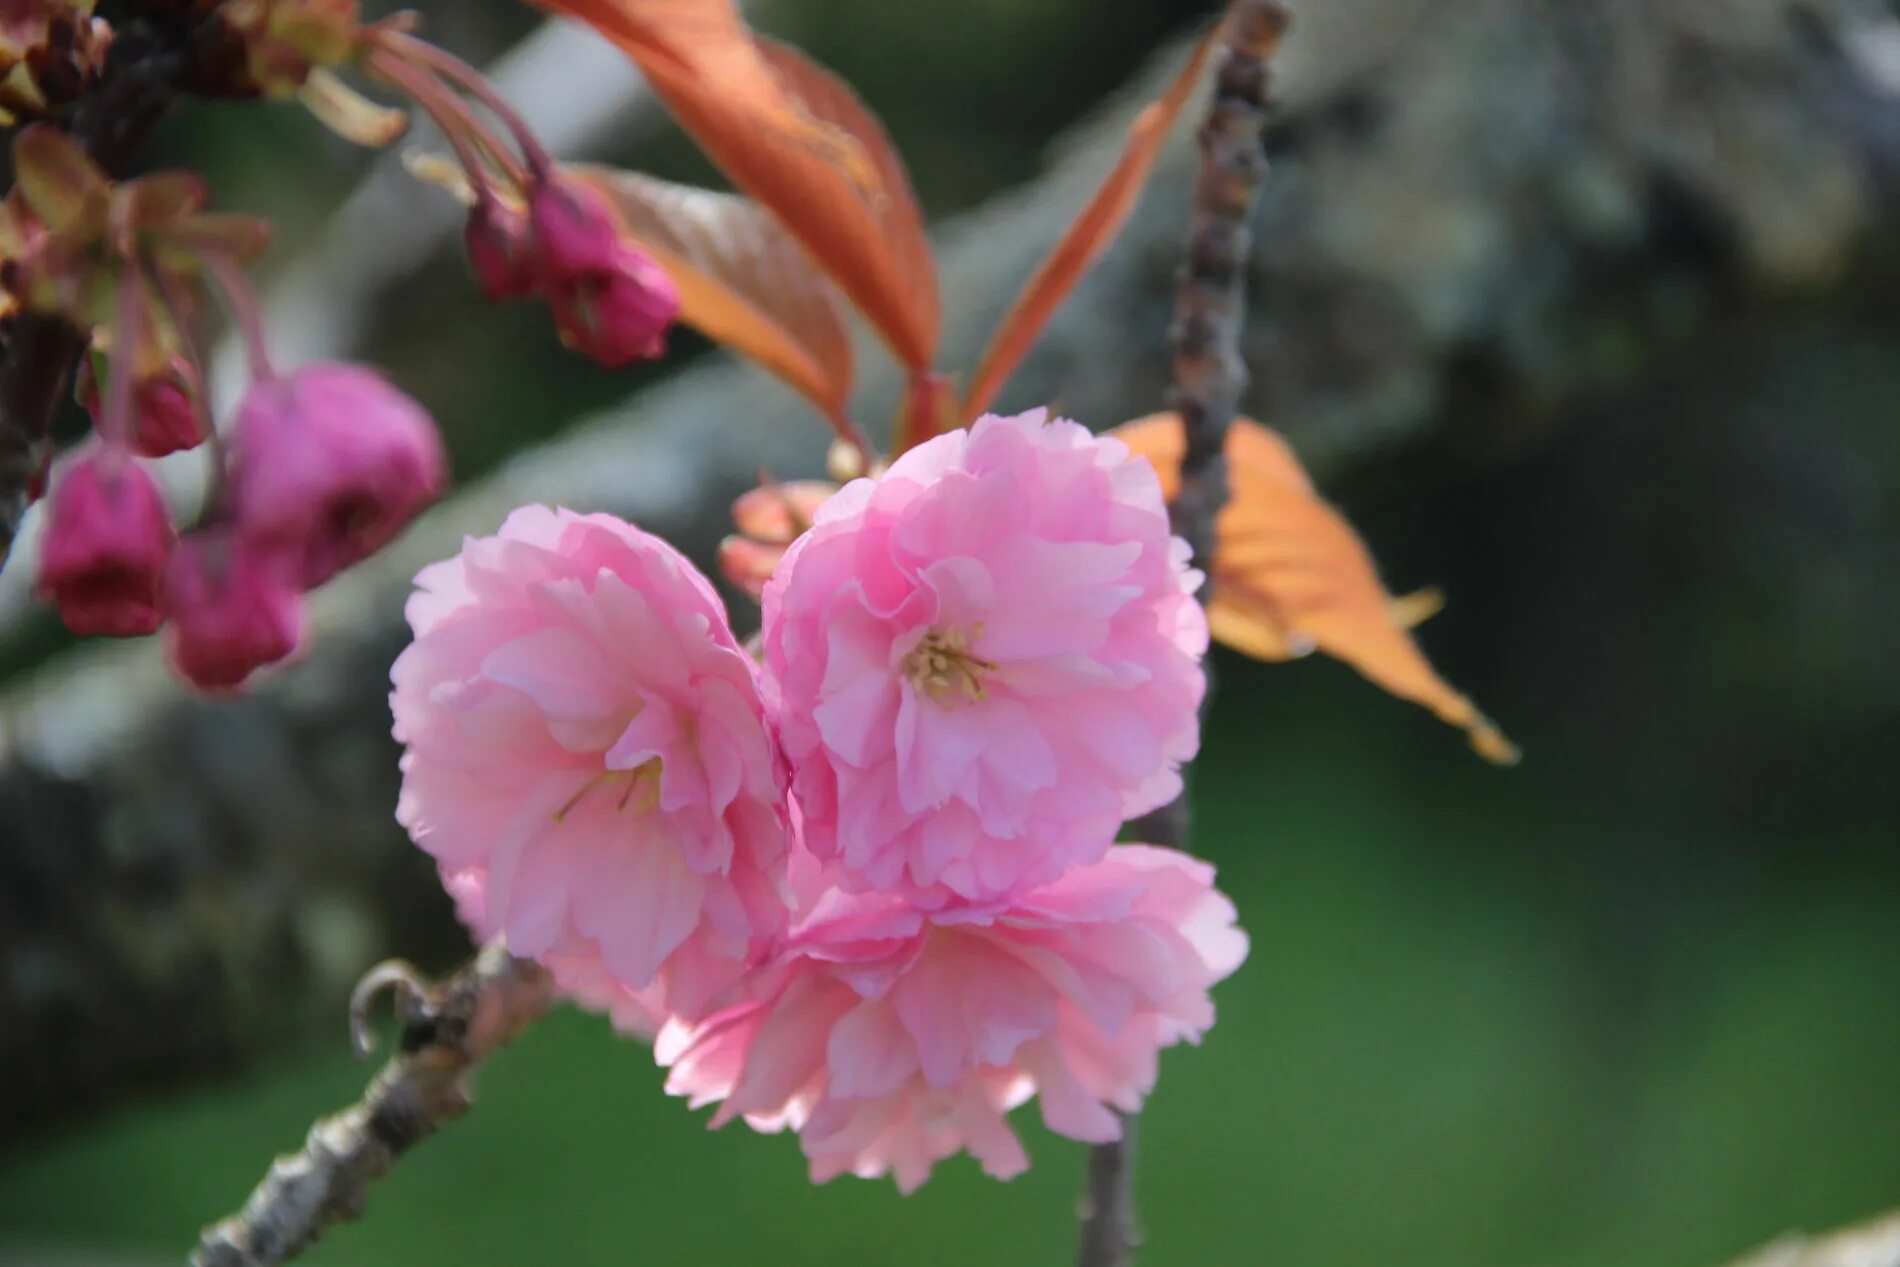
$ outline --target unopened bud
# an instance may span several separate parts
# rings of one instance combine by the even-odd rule
[[[535,293],[538,287],[535,241],[527,216],[491,198],[485,198],[472,209],[464,234],[464,241],[472,268],[485,295],[495,302],[524,298]]]
[[[655,359],[665,352],[667,331],[679,313],[679,292],[667,272],[641,251],[627,244],[616,247],[613,267],[585,274],[551,288],[548,299],[564,342],[608,369],[618,369],[637,361]]]
[[[49,506],[38,585],[41,595],[56,606],[69,629],[82,636],[132,637],[152,633],[162,622],[158,593],[176,534],[163,498],[147,473],[134,462],[128,450],[118,446],[100,445],[78,458],[57,482]]]
[[[157,458],[196,447],[208,438],[209,430],[201,402],[201,390],[195,370],[183,358],[176,358],[159,373],[136,380],[132,392],[133,412],[129,440],[140,457]],[[101,394],[94,369],[94,358],[82,359],[76,395],[92,417],[96,428],[102,426]]]
[[[761,597],[766,585],[788,549],[787,545],[762,542],[747,537],[734,535],[726,537],[717,548],[717,563],[721,574],[732,587],[756,600]]]
[[[239,533],[251,543],[291,558],[290,578],[310,589],[383,547],[441,492],[446,478],[446,458],[438,431],[424,409],[371,370],[347,364],[319,363],[254,385],[240,406],[234,430],[233,488]]]
[[[617,271],[621,236],[612,211],[600,194],[576,181],[557,175],[535,184],[529,193],[529,213],[542,272],[552,284],[577,279],[589,274]]]
[[[201,689],[216,691],[234,689],[258,669],[285,659],[297,649],[302,629],[303,599],[286,571],[285,561],[248,542],[224,526],[187,536],[172,556],[165,578],[163,605],[170,622],[167,644],[170,660],[181,675]]]
[[[748,491],[734,502],[732,514],[735,525],[743,535],[758,541],[785,545],[809,529],[819,507],[837,491],[837,485],[823,481],[809,480],[766,484]]]

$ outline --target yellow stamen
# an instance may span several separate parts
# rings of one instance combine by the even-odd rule
[[[914,688],[942,701],[959,697],[979,702],[987,696],[981,673],[996,671],[998,665],[973,655],[968,648],[982,633],[980,625],[972,629],[931,629],[905,659],[905,675]]]
[[[554,815],[554,822],[561,823],[597,787],[622,779],[626,780],[626,787],[615,807],[617,812],[624,812],[632,803],[636,813],[650,813],[658,806],[660,793],[659,782],[661,763],[658,758],[652,758],[631,770],[604,770],[589,777]],[[636,792],[640,799],[635,803]]]

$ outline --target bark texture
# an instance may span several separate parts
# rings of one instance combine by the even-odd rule
[[[193,1267],[272,1267],[300,1256],[334,1224],[362,1216],[371,1186],[413,1147],[470,1109],[471,1078],[483,1061],[546,1012],[554,993],[550,977],[538,964],[512,957],[497,943],[439,984],[423,981],[405,964],[390,964],[364,978],[351,1012],[359,1050],[372,1046],[364,1010],[384,988],[394,991],[403,1028],[398,1050],[357,1103],[313,1125],[302,1148],[277,1160],[239,1213],[205,1230],[191,1261]]]

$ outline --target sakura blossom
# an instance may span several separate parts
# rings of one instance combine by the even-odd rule
[[[924,911],[897,895],[822,890],[775,960],[756,973],[748,998],[698,1023],[669,1021],[655,1045],[659,1060],[672,1068],[667,1089],[699,1106],[718,1102],[713,1126],[741,1117],[760,1131],[796,1130],[815,1182],[847,1173],[869,1178],[890,1174],[905,1193],[923,1184],[937,1161],[967,1149],[992,1176],[1006,1180],[1025,1169],[1029,1160],[1005,1116],[1034,1097],[1050,1130],[1096,1144],[1119,1137],[1117,1111],[1135,1112],[1156,1081],[1159,1051],[1181,1042],[1197,1042],[1215,1020],[1209,989],[1240,966],[1249,946],[1207,864],[1171,850],[1131,844],[999,904]]]
[[[440,865],[473,931],[550,964],[581,1000],[615,1012],[626,1029],[651,1030],[662,1014],[699,1015],[762,955],[788,919],[783,883],[788,837],[784,774],[769,731],[759,682],[710,583],[674,548],[618,519],[531,506],[513,513],[496,536],[468,540],[459,556],[424,570],[406,612],[416,638],[393,669],[395,734],[405,746],[398,818]]]
[[[1038,411],[1011,418],[990,416],[910,450],[880,478],[855,480],[817,510],[812,527],[785,555],[763,596],[765,663],[784,696],[779,725],[813,852],[840,865],[840,882],[848,888],[900,892],[925,905],[998,899],[1102,857],[1122,822],[1173,800],[1183,788],[1178,766],[1197,752],[1208,631],[1186,545],[1172,535],[1155,469],[1118,442]]]

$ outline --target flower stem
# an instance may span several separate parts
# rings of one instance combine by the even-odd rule
[[[553,160],[528,124],[479,71],[451,53],[404,31],[386,28],[377,33],[377,42],[390,56],[441,75],[456,85],[492,113],[512,134],[526,159],[530,172],[542,176],[554,166]]]
[[[461,164],[478,201],[490,201],[495,197],[492,186],[495,170],[517,184],[523,180],[523,169],[504,145],[477,119],[462,100],[429,71],[418,66],[389,49],[380,46],[372,50],[367,60],[367,67],[408,95],[437,125]]]
[[[270,357],[257,298],[248,278],[235,258],[226,251],[210,251],[202,257],[210,274],[215,281],[243,341],[250,373],[254,380],[267,381],[276,377]]]
[[[203,428],[211,470],[205,504],[214,508],[221,504],[227,480],[228,455],[224,438],[216,426],[210,397],[211,381],[194,321],[190,298],[174,275],[161,271],[156,276],[159,297],[173,326],[179,331],[183,354],[195,379],[197,412]]]
[[[100,428],[104,437],[128,451],[133,441],[134,386],[137,376],[140,343],[143,337],[146,297],[143,275],[136,257],[127,256],[119,283],[112,332],[112,354],[109,360],[110,379],[107,383]]]

